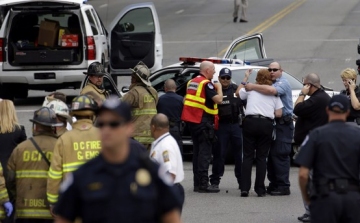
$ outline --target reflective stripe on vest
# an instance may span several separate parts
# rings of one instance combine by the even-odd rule
[[[86,162],[75,162],[71,163],[63,164],[63,171],[64,173],[69,172],[73,172],[78,169],[81,165],[85,163]]]
[[[50,167],[49,171],[48,172],[48,177],[52,179],[61,179],[63,175],[63,172],[61,171],[55,171]]]
[[[35,217],[40,218],[45,218],[52,219],[52,216],[49,210],[47,209],[17,209],[16,212],[16,216],[22,218],[30,217],[33,218]]]
[[[133,109],[132,114],[133,116],[148,115],[155,115],[157,114],[157,110],[155,109]]]
[[[6,189],[2,190],[0,192],[0,200],[7,199],[8,199],[8,193]]]
[[[16,178],[47,178],[48,176],[48,171],[44,170],[19,170],[21,171],[16,171]]]
[[[5,219],[6,215],[5,211],[2,209],[0,209],[0,220],[1,220]]]
[[[49,193],[47,193],[47,198],[49,202],[50,203],[54,204],[55,203],[58,201],[58,195],[53,194]]]

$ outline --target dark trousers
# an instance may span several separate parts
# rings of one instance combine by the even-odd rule
[[[211,159],[212,153],[212,143],[208,139],[204,133],[204,131],[207,131],[206,123],[202,123],[198,124],[192,123],[188,123],[191,133],[193,144],[193,163],[194,185],[196,187],[198,186],[203,189],[207,188],[209,180],[208,171]]]
[[[20,218],[19,220],[19,218],[14,222],[19,223],[52,223],[55,221],[52,219],[24,219]]]
[[[267,169],[268,173],[267,177],[270,182],[269,187],[272,189],[279,189],[281,190],[290,188],[289,174],[290,168],[290,158],[292,142],[294,126],[292,122],[288,124],[281,124],[277,122],[276,125],[276,140],[272,142],[267,165]]]
[[[255,188],[255,192],[259,194],[265,194],[265,185],[264,183],[266,175],[266,159],[268,155],[271,144],[273,127],[272,121],[266,119],[258,118],[254,118],[246,117],[243,123],[243,140],[244,144],[242,172],[242,178],[240,186],[241,191],[249,191],[251,187],[251,177],[252,167],[255,155],[256,155],[256,173]]]
[[[242,129],[239,125],[239,123],[232,124],[230,123],[220,123],[218,131],[216,133],[218,140],[216,144],[213,148],[213,157],[212,174],[210,177],[210,184],[220,185],[220,180],[224,173],[224,168],[227,151],[230,142],[231,149],[232,149],[235,161],[235,176],[240,186],[241,178],[242,152]]]
[[[328,196],[323,197],[319,196],[311,200],[310,206],[311,220],[312,223],[325,223],[323,222],[330,223],[360,223],[360,192],[347,192],[347,194],[339,194],[335,192],[330,192]]]
[[[177,184],[174,184],[174,188],[175,190],[179,195],[181,205],[180,210],[180,214],[182,211],[182,209],[184,204],[185,198],[185,194],[183,186],[179,183],[175,183]]]
[[[174,138],[176,140],[180,150],[181,154],[183,154],[183,146],[181,134],[180,129],[180,127],[176,125],[170,127],[170,131],[169,131],[170,133]]]

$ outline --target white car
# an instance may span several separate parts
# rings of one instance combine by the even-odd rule
[[[93,6],[87,4],[82,0],[0,0],[0,98],[26,98],[29,90],[37,90],[54,91],[58,89],[79,89],[84,78],[84,73],[90,64],[96,61],[101,62],[104,66],[109,68],[113,76],[129,73],[129,68],[135,66],[140,59],[145,62],[152,71],[162,68],[162,39],[158,17],[153,3],[143,3],[130,5],[122,9],[106,29]],[[66,39],[60,34],[65,34]]]

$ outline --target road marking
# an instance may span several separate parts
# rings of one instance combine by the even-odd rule
[[[276,23],[281,19],[291,12],[293,11],[307,1],[308,0],[295,0],[295,1],[273,16],[263,22],[245,34],[244,36],[253,35],[251,34],[259,33],[264,31],[275,24]],[[217,55],[219,56],[223,56],[223,54],[227,51],[228,47],[226,48],[225,48]]]
[[[351,60],[351,58],[347,58],[346,57],[345,62],[350,62]]]
[[[100,5],[99,8],[104,8],[108,6],[108,4],[102,4],[104,5]]]
[[[180,14],[184,12],[184,10],[182,9],[177,11],[176,10],[175,14]]]
[[[34,110],[18,110],[15,112],[22,113],[28,113],[36,111]]]

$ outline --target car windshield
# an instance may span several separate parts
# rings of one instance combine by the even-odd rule
[[[302,83],[297,79],[291,75],[283,71],[283,75],[289,82],[292,89],[293,90],[301,90],[303,87]],[[237,84],[241,83],[244,77],[245,73],[246,70],[242,69],[240,71],[240,69],[238,70],[232,70],[232,80]],[[255,83],[256,74],[259,69],[254,69],[254,72],[251,76],[250,74],[249,81],[251,83]]]

